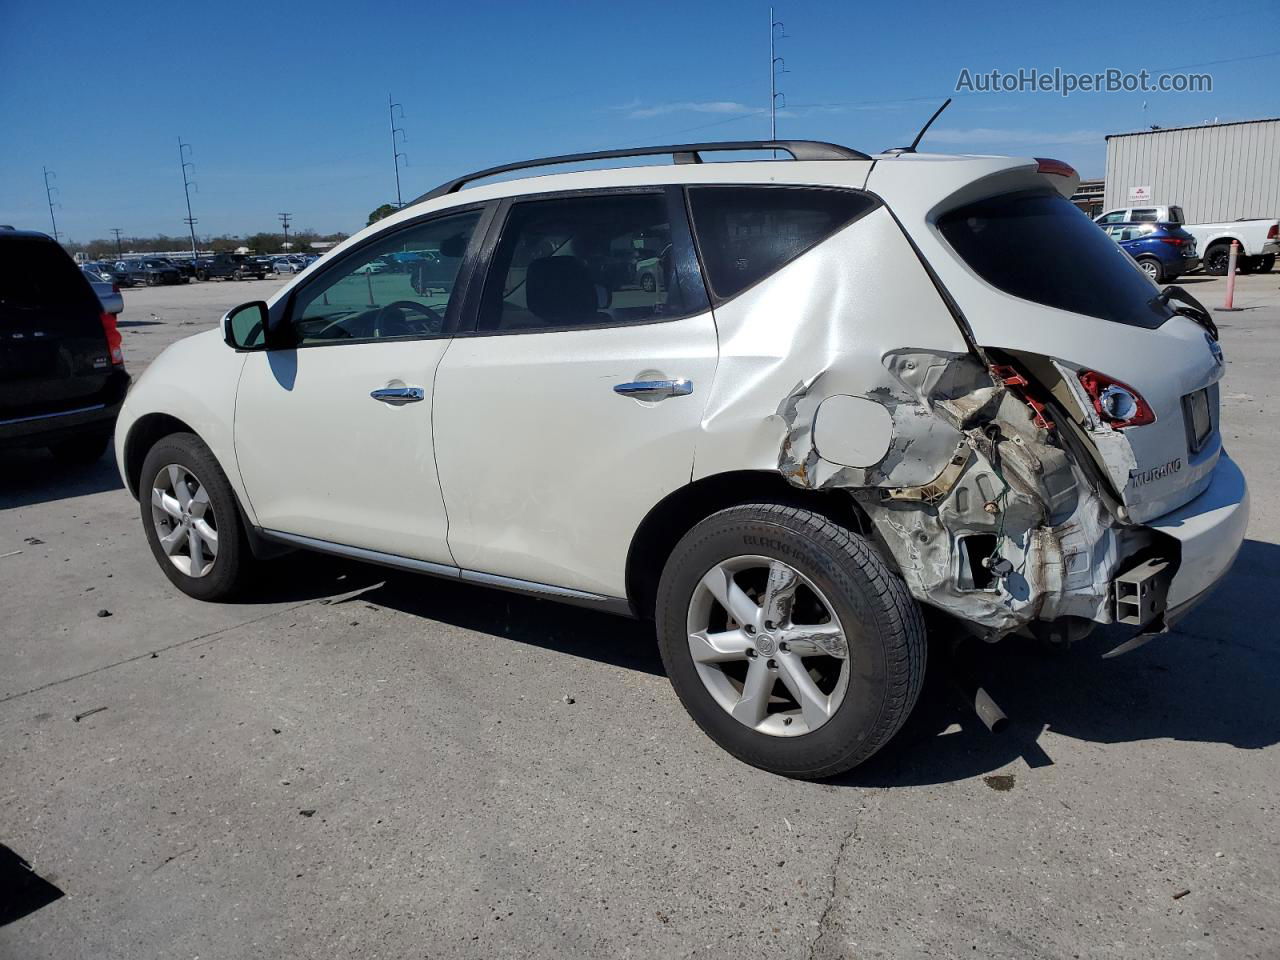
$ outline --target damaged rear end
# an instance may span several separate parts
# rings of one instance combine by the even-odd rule
[[[1098,623],[1123,623],[1149,634],[1165,628],[1207,592],[1228,569],[1244,536],[1249,507],[1243,476],[1221,447],[1217,396],[1224,363],[1212,322],[1191,297],[1163,296],[1130,259],[1067,201],[1075,176],[1061,164],[954,157],[949,163],[905,156],[878,163],[867,182],[894,214],[971,348],[925,378],[902,351],[885,355],[884,364],[919,410],[931,416],[916,429],[956,437],[954,452],[926,483],[863,486],[853,490],[918,599],[954,615],[990,639],[1020,628],[1070,638]],[[940,184],[942,191],[921,191],[921,183]]]

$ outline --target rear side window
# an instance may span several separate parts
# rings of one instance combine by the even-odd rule
[[[717,301],[727,300],[770,274],[878,205],[874,198],[848,190],[780,187],[707,187],[689,187],[688,194],[695,232],[709,283]]]
[[[1025,193],[996,197],[952,211],[939,220],[938,226],[946,241],[983,280],[1010,295],[1054,308],[1145,328],[1157,328],[1173,314],[1170,308],[1159,301],[1156,290],[1127,254],[1065,198],[1057,194]]]
[[[23,309],[54,306],[60,307],[94,305],[97,300],[88,282],[70,256],[57,243],[37,237],[0,237],[0,307]]]
[[[1179,206],[1171,206],[1169,209],[1169,213],[1171,222],[1179,224],[1183,224],[1186,222],[1182,208]]]
[[[578,196],[513,203],[490,269],[478,319],[478,330],[508,332],[603,326],[673,319],[706,309],[706,297],[696,274],[696,262],[682,224],[673,224],[667,194],[648,192]]]

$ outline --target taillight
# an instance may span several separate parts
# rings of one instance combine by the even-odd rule
[[[1280,224],[1272,224],[1269,229],[1267,235],[1267,240],[1272,240],[1280,238]]]
[[[100,317],[108,347],[111,363],[121,367],[124,363],[122,348],[122,338],[117,327],[117,319],[115,315],[105,312],[101,312]]]
[[[1185,239],[1176,237],[1161,237],[1159,241],[1175,246],[1181,246],[1187,242]]]
[[[112,292],[116,294],[120,294],[120,288],[118,283],[112,283]]]
[[[1080,382],[1089,396],[1098,415],[1103,422],[1116,429],[1149,424],[1155,421],[1155,414],[1142,396],[1130,386],[1103,374],[1088,370],[1079,373]]]

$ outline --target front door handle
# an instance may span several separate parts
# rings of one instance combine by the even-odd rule
[[[643,400],[661,400],[669,397],[690,395],[693,391],[693,384],[691,380],[685,379],[636,381],[617,384],[613,388],[615,393]]]
[[[415,386],[405,386],[403,387],[388,387],[373,390],[370,395],[373,399],[396,406],[422,401],[425,397],[425,392],[423,388]]]

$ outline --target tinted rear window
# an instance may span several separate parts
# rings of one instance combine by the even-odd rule
[[[847,190],[780,187],[710,187],[690,187],[688,194],[697,240],[710,285],[717,301],[730,298],[770,274],[877,205],[875,198]]]
[[[1030,193],[1000,196],[958,209],[939,219],[939,230],[964,261],[985,281],[1012,296],[1064,310],[1146,328],[1158,328],[1173,312],[1156,298],[1157,292],[1126,252],[1066,199],[1057,194]]]
[[[0,307],[22,308],[97,305],[96,297],[86,278],[68,254],[54,242],[36,237],[0,237]]]

